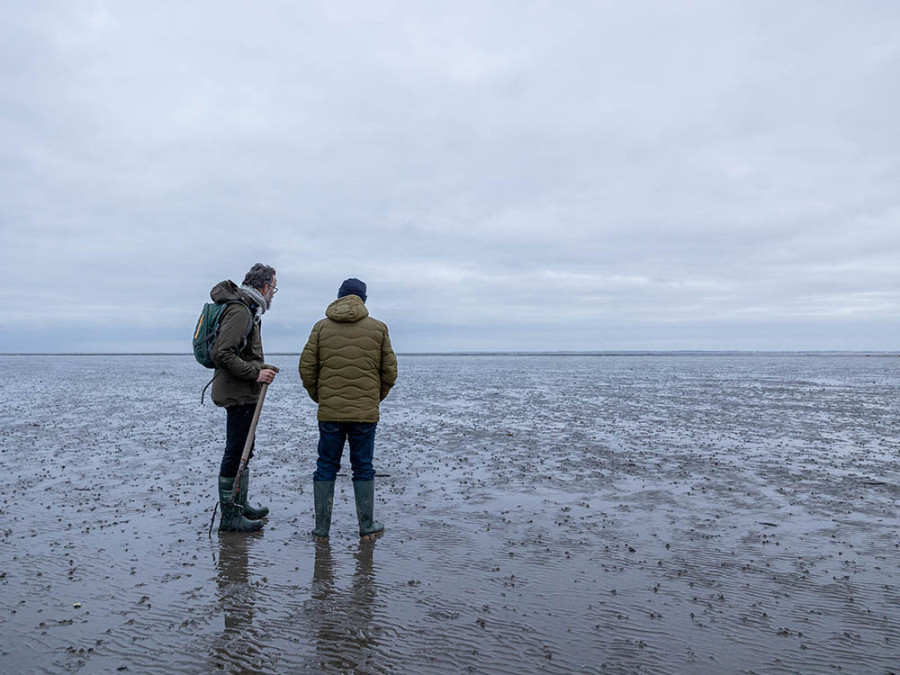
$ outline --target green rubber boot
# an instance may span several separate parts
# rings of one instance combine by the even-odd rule
[[[372,539],[384,532],[384,528],[383,524],[373,519],[374,503],[374,480],[353,482],[357,514],[358,518],[360,537],[363,539]]]
[[[317,481],[313,480],[314,496],[315,518],[316,524],[312,534],[317,540],[327,540],[329,536],[332,514],[334,490],[335,481]]]
[[[242,472],[239,496],[239,500],[243,510],[243,516],[250,521],[259,520],[265,517],[269,514],[269,509],[265,506],[261,506],[257,508],[249,504],[249,466]]]
[[[234,503],[232,493],[235,478],[219,476],[218,481],[219,499],[221,510],[219,532],[253,532],[261,529],[263,525],[262,521],[249,520],[243,516],[243,508],[240,503]]]

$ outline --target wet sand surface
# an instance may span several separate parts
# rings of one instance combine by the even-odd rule
[[[315,409],[298,382],[295,356],[271,357],[283,372],[269,390],[252,467],[251,500],[272,508],[261,534],[208,534],[224,432],[224,412],[198,399],[209,374],[189,357],[0,357],[0,470],[5,479],[0,514],[0,672],[181,673],[213,672],[506,673],[893,673],[900,669],[900,407],[900,358],[851,356],[666,356],[407,356],[400,359],[400,383],[384,405],[376,442],[376,517],[386,522],[386,535],[373,542],[359,542],[347,462],[338,480],[330,545],[312,542],[312,486],[316,439]]]

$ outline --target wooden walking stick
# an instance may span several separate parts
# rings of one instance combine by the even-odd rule
[[[267,392],[268,383],[263,383],[260,392],[241,458],[238,470],[235,477],[232,498],[233,503],[237,504],[240,490],[240,480],[243,473],[246,468],[255,438],[255,434],[264,400]],[[262,369],[267,369],[279,372],[279,368],[265,364]]]

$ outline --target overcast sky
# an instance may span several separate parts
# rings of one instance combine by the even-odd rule
[[[241,278],[257,260],[276,267],[280,291],[263,324],[266,351],[298,351],[345,277],[367,281],[370,313],[388,323],[396,351],[726,349],[753,350],[898,350],[900,341],[900,2],[878,2],[579,2],[482,1],[478,2],[217,2],[1,2],[0,7],[0,268],[3,272],[0,352],[189,352],[194,321],[215,282]]]

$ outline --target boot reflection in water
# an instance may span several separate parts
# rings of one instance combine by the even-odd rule
[[[249,547],[253,543],[252,539],[241,537],[233,537],[220,540],[219,553],[217,564],[217,582],[220,602],[223,607],[226,633],[243,630],[253,624],[254,613],[254,596],[253,585],[249,583],[250,576],[248,571]],[[223,647],[223,653],[227,654],[234,646]]]
[[[277,672],[273,654],[264,648],[263,630],[256,620],[255,611],[259,574],[258,561],[249,555],[254,552],[253,547],[260,543],[257,537],[224,537],[220,539],[218,558],[216,562],[219,603],[224,613],[224,630],[215,637],[209,650],[209,666],[202,672]]]
[[[312,595],[317,604],[312,614],[316,629],[316,650],[318,665],[322,670],[341,672],[380,672],[386,670],[388,664],[379,662],[384,658],[378,646],[379,626],[373,621],[376,585],[373,555],[377,540],[362,540],[354,553],[355,567],[352,580],[347,589],[339,588],[340,584],[335,582],[335,572],[330,545],[326,542],[316,542],[316,552]]]
[[[327,539],[315,542],[315,553],[312,590],[312,597],[317,600],[325,600],[330,596],[334,588],[334,564],[329,541]]]
[[[376,544],[376,539],[365,539],[360,541],[359,547],[355,555],[356,560],[353,589],[353,605],[357,609],[355,622],[363,636],[367,633],[366,628],[371,622],[373,615],[373,602],[377,593],[373,557]]]

